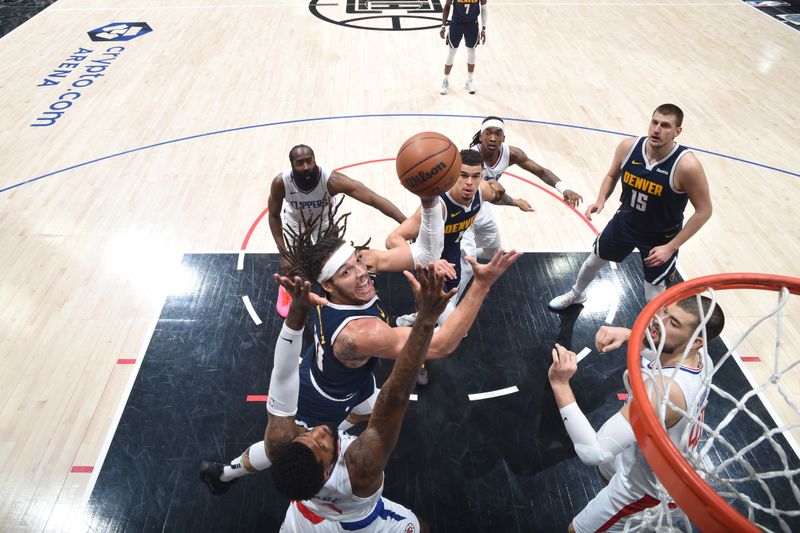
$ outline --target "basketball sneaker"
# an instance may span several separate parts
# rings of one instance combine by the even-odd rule
[[[572,289],[566,293],[556,297],[551,300],[548,305],[551,310],[560,311],[566,309],[567,307],[585,302],[587,298],[585,294],[576,294]]]
[[[444,78],[441,84],[440,90],[439,91],[441,95],[443,95],[447,94],[449,87],[449,82],[447,78]]]
[[[467,91],[471,94],[475,94],[476,90],[476,87],[474,82],[471,78],[466,81],[465,87]]]
[[[221,495],[227,492],[236,479],[229,482],[225,482],[220,479],[223,472],[223,465],[219,463],[214,463],[203,460],[200,467],[200,479],[208,488],[213,495]]]
[[[278,288],[278,296],[276,304],[276,311],[282,318],[286,318],[288,314],[289,310],[292,300],[292,296],[286,291],[282,285]]]

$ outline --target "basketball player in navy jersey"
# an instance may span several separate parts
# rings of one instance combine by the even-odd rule
[[[301,144],[292,148],[289,153],[291,169],[278,174],[273,180],[268,200],[269,226],[275,242],[279,247],[283,245],[285,236],[283,229],[284,223],[296,231],[300,229],[304,217],[309,219],[317,214],[327,212],[336,195],[341,193],[353,198],[380,211],[385,215],[401,223],[405,220],[405,216],[392,202],[376,193],[357,180],[352,179],[341,173],[317,165],[314,153],[310,147]],[[285,317],[290,300],[288,294],[280,287],[276,307],[280,316]],[[281,268],[284,272],[287,266],[282,257]],[[319,219],[325,224],[328,218],[324,216]]]
[[[439,36],[444,39],[448,48],[448,52],[444,68],[444,76],[439,93],[445,95],[450,87],[448,78],[452,68],[455,55],[463,37],[467,50],[467,79],[465,87],[470,94],[474,94],[476,89],[473,77],[475,66],[476,49],[479,43],[485,44],[486,35],[487,7],[487,0],[446,0],[443,10],[442,25]],[[449,32],[445,32],[451,7],[453,7],[453,15]],[[479,14],[481,21],[480,31],[478,25],[478,18]]]
[[[586,301],[585,290],[603,266],[611,261],[621,262],[637,247],[641,253],[644,273],[644,289],[646,300],[650,300],[665,290],[667,281],[674,277],[679,248],[707,222],[713,212],[707,179],[702,166],[693,153],[675,141],[682,130],[683,111],[673,104],[663,104],[654,111],[649,127],[647,136],[636,139],[625,139],[617,147],[610,169],[601,184],[597,200],[587,208],[585,215],[590,221],[593,214],[601,212],[618,181],[622,180],[621,206],[595,242],[593,250],[582,266],[571,290],[550,300],[549,307],[555,311]],[[695,212],[683,225],[683,213],[688,202],[692,202]]]
[[[300,274],[320,284],[327,299],[312,312],[314,328],[314,344],[308,347],[300,365],[300,393],[296,420],[308,428],[330,423],[344,430],[369,418],[379,392],[372,372],[376,357],[398,359],[411,331],[408,327],[391,328],[359,250],[344,242],[346,214],[336,219],[336,206],[328,212],[328,222],[322,232],[316,229],[320,224],[318,217],[294,235],[293,241],[280,248],[289,265],[288,275]],[[522,254],[513,251],[507,252],[500,250],[487,265],[479,265],[471,258],[475,279],[471,289],[445,323],[434,333],[426,358],[443,358],[454,351],[471,326],[483,301],[492,285]],[[203,463],[201,478],[215,495],[227,492],[231,481],[246,474],[267,469],[272,465],[264,450],[266,445],[262,441],[252,445],[229,464]],[[395,249],[383,254],[395,254]]]

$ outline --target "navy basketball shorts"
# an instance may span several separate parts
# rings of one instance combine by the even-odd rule
[[[323,389],[314,379],[311,373],[311,368],[306,364],[304,359],[300,366],[300,387],[298,401],[298,409],[295,418],[297,422],[310,428],[323,424],[332,424],[337,426],[344,421],[354,408],[371,398],[376,389],[375,378],[371,375],[361,383],[356,384],[350,392],[336,391],[340,394],[334,394]]]
[[[451,22],[449,29],[449,43],[452,48],[458,48],[463,37],[468,48],[474,48],[478,45],[479,27],[477,20],[473,23],[463,24],[465,23]]]
[[[677,257],[677,250],[664,264],[654,267],[648,267],[643,261],[649,254],[652,248],[666,244],[680,231],[680,226],[668,232],[644,232],[631,227],[618,211],[595,241],[594,250],[599,257],[607,261],[620,262],[626,258],[634,249],[638,249],[641,255],[644,277],[647,282],[656,285],[663,283],[670,284],[675,281]]]

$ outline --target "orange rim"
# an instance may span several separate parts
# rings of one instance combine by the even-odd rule
[[[651,467],[670,495],[680,507],[702,531],[740,531],[755,532],[760,531],[756,526],[732,507],[701,478],[668,437],[649,402],[638,400],[647,397],[642,378],[640,362],[644,335],[652,317],[662,308],[686,297],[700,293],[709,288],[720,290],[736,289],[779,290],[785,286],[792,294],[800,295],[800,279],[777,275],[750,273],[731,273],[706,276],[680,283],[668,289],[647,304],[634,324],[628,346],[628,373],[633,398],[630,407],[630,420],[639,446]]]

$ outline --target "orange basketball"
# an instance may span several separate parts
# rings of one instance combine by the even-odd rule
[[[402,184],[408,190],[421,197],[434,197],[450,189],[455,182],[460,172],[461,164],[461,159],[459,151],[453,142],[445,136],[434,132],[423,132],[415,135],[405,141],[398,151],[396,162],[396,170]]]

